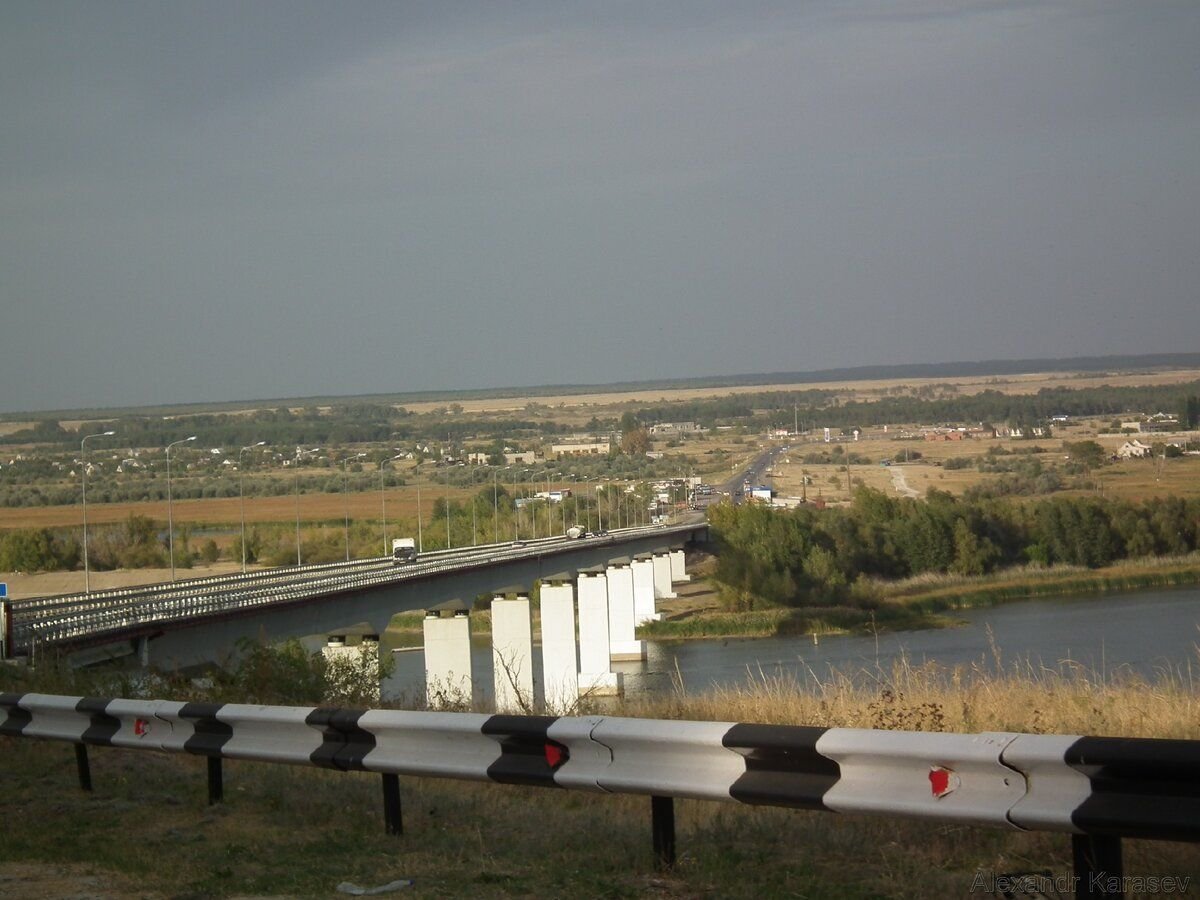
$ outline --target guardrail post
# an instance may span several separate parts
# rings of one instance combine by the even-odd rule
[[[398,774],[383,773],[382,779],[385,825],[386,833],[390,835],[399,835],[403,834],[401,801]]]
[[[208,805],[215,805],[223,802],[223,779],[222,758],[218,756],[207,756],[207,763]]]
[[[656,859],[656,863],[659,868],[672,868],[676,860],[675,826],[673,797],[652,795],[651,799],[653,848]]]
[[[1121,838],[1117,836],[1076,834],[1072,836],[1072,849],[1075,884],[1075,897],[1079,900],[1096,900],[1100,898],[1125,897],[1122,887],[1123,872]]]
[[[88,754],[86,745],[82,743],[75,743],[75,752],[78,776],[80,787],[83,791],[92,791],[92,784]]]

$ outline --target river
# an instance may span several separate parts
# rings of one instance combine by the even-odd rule
[[[701,693],[714,687],[744,684],[753,679],[785,677],[810,686],[842,675],[856,680],[874,680],[903,660],[912,665],[934,664],[948,670],[958,666],[968,678],[974,672],[1012,671],[1015,666],[1064,672],[1082,670],[1095,679],[1133,673],[1152,680],[1169,671],[1193,684],[1200,682],[1200,588],[1190,587],[1075,598],[1025,601],[955,613],[963,623],[957,627],[862,635],[824,636],[815,644],[810,636],[714,639],[647,643],[647,661],[614,664],[614,670],[624,673],[627,695],[664,692],[680,682],[685,693]],[[405,699],[423,696],[423,653],[411,651],[395,653],[396,669],[384,686],[385,697]],[[477,697],[485,701],[491,694],[492,665],[489,644],[485,638],[473,642],[473,662]],[[540,682],[540,648],[535,646],[535,676]]]

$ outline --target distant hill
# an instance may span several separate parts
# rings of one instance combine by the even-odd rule
[[[1161,354],[1006,360],[964,361],[918,364],[861,366],[803,371],[757,373],[590,384],[564,384],[357,395],[278,398],[152,406],[17,412],[0,415],[0,420],[17,421],[38,418],[80,419],[126,415],[159,415],[216,413],[251,408],[345,405],[356,403],[403,404],[422,402],[451,402],[465,400],[678,389],[871,380],[1001,376],[1029,373],[1074,372],[1124,374],[1171,369],[1200,368],[1200,353],[1166,353]]]

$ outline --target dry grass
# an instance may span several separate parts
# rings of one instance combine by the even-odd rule
[[[626,711],[632,714],[704,720],[759,722],[821,726],[959,732],[1000,731],[1200,739],[1200,650],[1194,664],[1175,671],[1163,671],[1153,683],[1131,676],[1109,676],[1072,663],[1053,670],[1022,658],[1008,659],[1000,648],[993,646],[991,658],[970,666],[948,669],[932,664],[915,666],[903,660],[888,669],[865,669],[853,675],[810,672],[805,679],[760,674],[739,685],[696,696],[679,693],[671,699],[628,704]]]
[[[340,520],[345,516],[348,502],[351,520],[379,520],[382,503],[378,490],[346,494],[302,493],[299,498],[300,516],[303,522]],[[174,501],[170,508],[177,527],[193,524],[208,525],[232,524],[240,522],[240,506],[238,498],[228,498]],[[0,508],[0,528],[37,527],[68,527],[81,525],[81,509],[78,505],[40,507]],[[164,501],[102,504],[88,502],[88,524],[125,522],[131,515],[141,515],[166,522],[169,505]],[[266,522],[294,522],[297,515],[296,496],[246,497],[245,510],[247,523]],[[417,509],[417,491],[414,485],[386,489],[386,502],[389,521],[405,518],[415,521]],[[422,485],[422,505],[426,520],[430,517],[434,502],[443,496],[460,503],[476,491],[440,485]]]

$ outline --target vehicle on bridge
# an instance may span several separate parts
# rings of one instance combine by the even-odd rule
[[[407,564],[415,561],[418,555],[415,540],[411,538],[397,538],[392,540],[392,556],[395,564]]]
[[[575,525],[566,530],[566,537],[570,539],[577,539],[585,537],[587,533],[586,529],[581,526]]]

